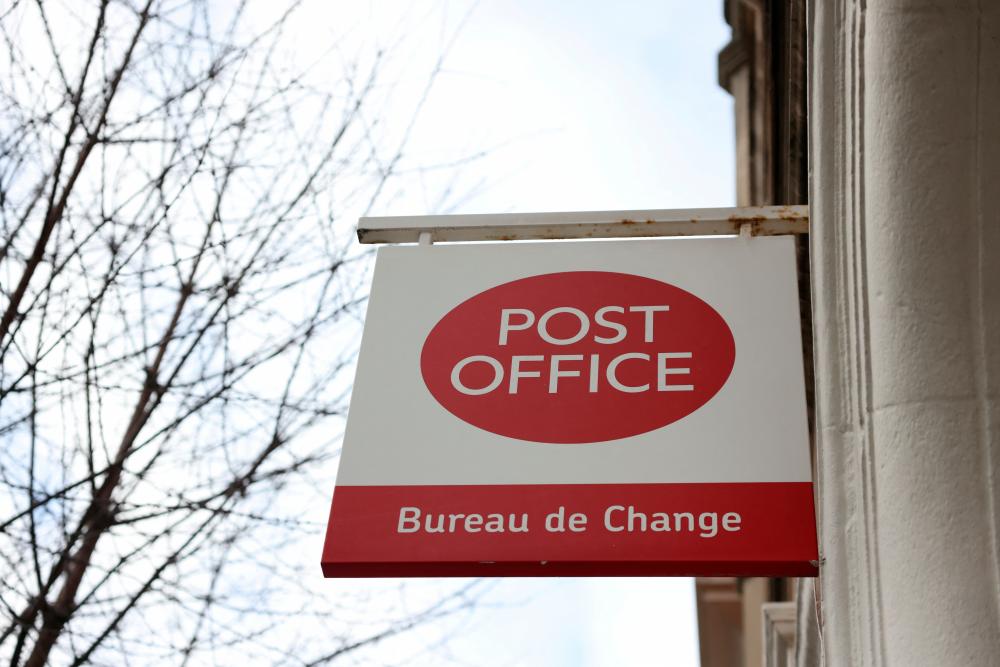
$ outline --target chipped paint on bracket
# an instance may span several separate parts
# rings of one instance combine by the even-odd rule
[[[359,221],[358,236],[360,243],[415,243],[422,232],[430,233],[435,242],[533,240],[686,236],[738,235],[742,224],[751,224],[751,236],[766,236],[808,233],[808,206],[769,206],[760,207],[559,213],[495,214],[385,217],[366,217]]]

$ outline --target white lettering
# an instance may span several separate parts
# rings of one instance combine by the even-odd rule
[[[549,532],[565,532],[565,528],[564,524],[565,520],[565,507],[560,506],[557,511],[547,515],[545,521],[545,529]]]
[[[664,312],[669,311],[669,305],[649,305],[647,306],[631,306],[629,309],[630,312],[640,312],[644,313],[644,341],[648,343],[654,341],[654,325],[653,316],[655,312]]]
[[[481,528],[480,527],[483,522],[483,517],[478,514],[470,514],[465,517],[464,527],[465,531],[472,533],[480,532]]]
[[[481,533],[529,532],[529,513],[512,513],[506,514],[494,513],[486,515],[475,513],[452,513],[424,514],[418,507],[401,507],[397,525],[397,533],[416,533],[422,530],[428,533]],[[551,532],[565,532],[565,508],[561,507],[558,513],[553,513],[546,518],[545,528]],[[574,513],[569,519],[570,530],[580,533],[580,526],[586,523],[586,516]]]
[[[625,507],[618,505],[612,505],[605,510],[604,517],[604,528],[610,532],[621,532],[625,530],[623,526],[616,526],[612,524],[612,513],[617,512],[625,512]]]
[[[501,316],[499,334],[499,345],[506,345],[508,340],[508,333],[511,331],[518,331],[528,329],[534,324],[535,318],[534,314],[531,310],[517,308],[505,309],[501,309]],[[523,321],[515,325],[510,322],[510,316],[516,314],[524,317]]]
[[[526,513],[521,514],[521,524],[519,527],[516,522],[516,515],[512,513],[509,516],[509,527],[511,532],[528,532],[528,514]]]
[[[633,506],[628,506],[628,532],[636,532],[635,522],[638,522],[639,526],[638,530],[642,532],[646,532],[647,523],[647,519],[645,514],[641,512],[636,512]]]
[[[575,343],[579,341],[585,336],[589,329],[590,322],[588,316],[579,309],[570,307],[558,307],[550,310],[543,314],[538,323],[538,332],[541,338],[546,342],[555,345],[567,345]],[[580,326],[578,332],[569,338],[561,339],[551,336],[547,328],[548,322],[553,316],[562,313],[573,314],[579,320]]]
[[[561,377],[580,377],[581,373],[579,370],[560,370],[559,365],[561,361],[583,361],[583,355],[576,354],[574,355],[551,355],[548,393],[557,393],[558,379]]]
[[[581,513],[574,513],[569,518],[569,529],[573,532],[583,532],[586,530],[587,516]]]
[[[689,359],[693,357],[691,352],[662,352],[657,355],[657,380],[658,391],[694,391],[694,385],[673,385],[667,383],[667,375],[690,375],[690,368],[686,367],[680,368],[668,368],[666,364],[668,359]]]
[[[595,321],[597,325],[617,331],[613,337],[595,336],[594,341],[601,344],[614,344],[623,340],[627,334],[627,329],[622,323],[607,320],[605,314],[609,312],[625,313],[625,308],[618,306],[606,306],[597,310],[595,314]]]
[[[445,515],[440,514],[436,515],[438,520],[436,526],[432,525],[432,515],[426,515],[424,527],[427,533],[441,533],[445,532]]]
[[[480,395],[488,393],[497,388],[502,381],[504,373],[503,368],[499,361],[489,356],[483,355],[475,355],[466,358],[458,362],[453,369],[451,375],[451,382],[453,387],[460,392],[467,395]],[[477,362],[487,363],[494,368],[494,377],[492,381],[484,387],[477,389],[466,387],[461,381],[460,375],[462,370],[468,365]]]
[[[704,538],[709,537],[714,537],[718,532],[718,517],[716,513],[701,513],[698,520],[700,531],[699,536]]]
[[[504,527],[504,517],[500,514],[489,514],[487,518],[487,522],[484,528],[485,531],[489,533],[501,533],[505,532]]]
[[[686,517],[688,524],[687,530],[692,531],[694,530],[694,517],[691,513],[683,512],[681,513],[675,513],[673,514],[675,526],[676,530],[683,530],[681,527],[681,519]]]
[[[520,378],[537,378],[541,376],[540,371],[527,371],[521,370],[521,362],[544,361],[543,355],[515,355],[511,357],[511,373],[508,393],[512,394],[516,394],[518,389],[518,383]]]
[[[650,525],[650,530],[654,532],[670,532],[670,522],[669,515],[662,512],[652,514],[653,519]]]
[[[650,355],[643,353],[625,353],[616,357],[609,363],[606,373],[608,381],[615,389],[625,393],[637,393],[649,390],[650,386],[648,383],[643,385],[631,386],[622,384],[618,379],[616,373],[618,366],[623,362],[630,359],[639,359],[649,361]]]
[[[418,508],[410,507],[401,507],[397,529],[397,533],[410,533],[417,532],[420,528],[420,522],[419,520],[421,512]]]
[[[604,527],[610,532],[695,532],[702,538],[713,538],[720,533],[720,519],[718,514],[714,512],[693,513],[689,512],[676,512],[672,514],[665,512],[658,512],[648,515],[632,506],[613,505],[606,508],[604,515]],[[731,511],[722,516],[721,529],[730,532],[736,532],[740,530],[741,515]],[[570,529],[573,530],[573,517],[584,515],[573,515],[570,519]]]

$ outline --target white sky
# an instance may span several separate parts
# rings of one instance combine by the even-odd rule
[[[614,2],[591,0],[450,0],[446,25],[435,23],[434,2],[383,1],[336,3],[321,0],[317,23],[329,16],[331,25],[313,27],[332,36],[302,47],[322,52],[343,32],[363,41],[392,33],[429,33],[415,71],[443,47],[441,38],[467,16],[417,123],[407,153],[407,169],[492,150],[458,170],[411,171],[405,189],[377,212],[396,214],[667,208],[733,205],[735,188],[732,101],[717,85],[716,57],[730,33],[722,18],[723,0],[618,0]],[[358,664],[508,667],[694,666],[698,663],[692,580],[661,579],[508,579],[495,581],[475,612],[452,629],[446,645],[425,646],[439,639],[439,633],[416,634],[348,657]],[[334,596],[341,590],[377,590],[391,582],[339,582],[319,580],[319,533],[300,552],[315,575],[314,585]],[[455,187],[442,204],[436,193],[450,183]],[[400,87],[420,87],[421,81],[400,78]],[[319,506],[316,521],[325,521],[327,506]],[[340,25],[333,18],[355,13]]]
[[[735,190],[732,101],[717,85],[716,57],[730,33],[722,18],[722,0],[617,1],[483,0],[473,7],[422,112],[407,153],[427,165],[491,147],[489,154],[454,173],[429,170],[378,212],[393,214],[668,208],[734,205]],[[388,643],[358,656],[358,664],[468,665],[524,667],[691,666],[698,665],[693,583],[686,579],[509,579],[497,581],[476,612],[453,631],[447,645],[422,654],[420,637]],[[366,6],[373,25],[390,25],[415,5],[387,1]],[[443,208],[436,196],[445,178],[454,180],[454,190]],[[469,3],[448,4],[452,25],[469,11]],[[407,29],[448,32],[440,27],[406,18]]]
[[[722,1],[635,1],[484,0],[476,6],[449,55],[448,63],[421,118],[411,153],[424,156],[453,147],[472,149],[501,146],[473,168],[489,181],[484,189],[451,212],[628,209],[733,205],[735,194],[732,100],[717,84],[716,57],[730,33],[722,18]],[[416,214],[410,202],[395,201],[390,212]]]

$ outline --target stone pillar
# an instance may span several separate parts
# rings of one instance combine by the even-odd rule
[[[930,665],[993,666],[1000,660],[1000,586],[997,513],[1000,473],[1000,2],[986,0],[812,0],[810,22],[810,126],[813,294],[816,372],[816,423],[821,553],[825,559],[818,588],[822,652],[825,665]],[[803,643],[815,645],[816,637],[803,637]]]

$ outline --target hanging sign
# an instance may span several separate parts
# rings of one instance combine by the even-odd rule
[[[746,575],[814,576],[817,556],[793,242],[788,236],[763,238],[385,247],[379,253],[322,562],[326,576]]]

